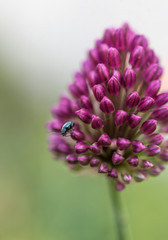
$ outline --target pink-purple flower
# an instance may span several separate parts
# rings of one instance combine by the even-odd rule
[[[123,190],[128,183],[135,182],[140,182],[144,180],[149,176],[155,176],[161,173],[164,168],[164,163],[168,161],[168,145],[165,139],[168,131],[168,92],[160,93],[161,82],[160,78],[164,69],[159,65],[159,59],[153,50],[149,48],[148,41],[145,36],[138,34],[131,29],[128,24],[124,24],[123,26],[117,29],[111,28],[105,30],[102,38],[97,40],[94,47],[88,51],[88,55],[86,59],[82,64],[82,69],[74,74],[74,81],[68,87],[69,91],[69,95],[61,97],[59,103],[51,109],[53,119],[47,123],[47,128],[49,132],[49,148],[55,157],[63,159],[66,164],[72,169],[82,170],[84,168],[103,174],[115,182],[117,191]],[[69,121],[73,122],[74,126],[66,129],[67,134],[62,135],[62,127]]]

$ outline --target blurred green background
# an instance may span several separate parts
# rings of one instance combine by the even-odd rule
[[[28,94],[22,83],[16,79],[20,78],[15,72],[9,71],[10,66],[4,65],[1,60],[0,75],[0,107],[1,111],[0,138],[1,153],[0,182],[0,239],[5,240],[27,240],[31,239],[40,240],[70,240],[115,239],[115,225],[113,217],[113,212],[110,202],[107,183],[105,177],[78,176],[74,176],[62,163],[53,159],[47,148],[45,124],[50,117],[49,113],[50,105],[55,102],[58,96],[56,90],[44,100],[38,97],[34,98]],[[149,179],[142,183],[139,183],[128,186],[126,190],[120,193],[121,197],[129,215],[128,225],[132,230],[133,239],[138,240],[150,240],[167,239],[168,235],[167,221],[168,211],[168,178],[167,169],[158,177]]]

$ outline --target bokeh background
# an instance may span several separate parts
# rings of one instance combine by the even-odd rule
[[[98,0],[94,1],[70,0],[0,0],[0,156],[0,239],[5,240],[91,240],[96,239],[115,240],[115,224],[109,196],[107,183],[105,177],[75,176],[61,163],[53,159],[47,148],[45,123],[50,117],[49,109],[52,104],[57,102],[59,94],[66,91],[66,85],[72,78],[73,70],[80,68],[80,63],[86,54],[86,50],[92,47],[96,38],[102,36],[104,28],[111,26],[117,26],[126,21],[137,31],[146,35],[150,40],[150,44],[161,58],[161,62],[165,69],[165,73],[163,77],[163,89],[168,89],[168,30],[167,26],[168,20],[168,1],[144,0],[140,1],[128,0]],[[168,168],[159,177],[150,179],[142,183],[129,186],[121,195],[129,216],[129,226],[132,230],[132,240],[155,240],[168,238],[167,218],[168,214]]]

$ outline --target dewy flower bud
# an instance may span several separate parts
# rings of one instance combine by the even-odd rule
[[[157,122],[156,120],[149,120],[145,121],[142,125],[140,129],[143,134],[150,134],[154,132],[156,130]]]
[[[155,80],[151,82],[150,82],[146,89],[145,93],[146,95],[151,97],[155,97],[160,89],[161,85],[161,81],[159,80]]]
[[[131,53],[130,57],[129,62],[132,66],[132,67],[136,69],[141,67],[144,59],[144,53],[145,55],[144,51],[144,48],[141,46],[137,46],[136,49],[135,47]]]
[[[132,148],[133,152],[138,153],[143,152],[141,151],[145,150],[146,146],[140,141],[138,140],[134,140],[132,143]]]
[[[91,101],[89,97],[84,95],[82,95],[80,99],[81,99],[81,106],[86,109],[91,110],[93,109],[93,106]]]
[[[131,166],[133,167],[137,167],[139,163],[139,160],[137,156],[135,155],[127,159],[127,163]]]
[[[125,111],[121,110],[118,110],[115,115],[114,120],[115,120],[115,124],[118,126],[120,126],[124,124],[128,117],[128,115]]]
[[[74,73],[74,81],[69,85],[70,97],[66,96],[61,97],[58,104],[51,109],[53,119],[46,126],[49,133],[49,144],[48,148],[57,159],[60,157],[71,168],[79,171],[87,165],[86,170],[97,173],[103,173],[115,183],[118,191],[123,190],[128,182],[144,180],[148,175],[157,176],[164,168],[165,162],[168,161],[168,106],[164,106],[168,101],[168,92],[160,93],[161,83],[159,79],[163,71],[158,58],[153,49],[149,49],[147,39],[142,35],[138,34],[127,25],[129,24],[125,24],[119,29],[112,28],[106,29],[103,37],[96,40],[93,49],[89,50],[86,60],[82,62],[82,70]],[[157,129],[157,133],[153,132]],[[163,142],[163,135],[165,139]]]
[[[98,140],[98,145],[107,146],[109,146],[111,144],[111,140],[109,136],[107,136],[109,135],[105,133],[101,135]]]
[[[87,151],[88,151],[89,147],[89,145],[83,142],[77,142],[75,146],[75,149],[76,153],[81,154],[79,153],[83,153]]]
[[[146,160],[142,160],[140,165],[141,165],[142,168],[147,169],[153,167],[153,164],[150,162]]]
[[[116,169],[113,168],[109,173],[108,176],[112,177],[113,178],[118,178],[118,174]]]
[[[118,28],[117,30],[116,28],[114,35],[115,47],[119,50],[125,50],[126,48],[126,43],[124,29],[122,28]]]
[[[90,160],[90,165],[91,167],[95,167],[99,165],[100,161],[98,158],[94,157]]]
[[[112,48],[112,47],[108,49],[108,63],[109,67],[113,69],[117,69],[120,68],[121,62],[120,56],[118,50],[116,48]]]
[[[84,165],[88,165],[89,161],[89,157],[86,155],[82,155],[78,156],[78,161],[80,164],[86,166]]]
[[[127,68],[124,73],[124,78],[123,76],[122,84],[124,88],[129,89],[133,87],[136,79],[136,75],[133,69],[129,68]]]
[[[118,138],[117,141],[117,146],[119,149],[120,150],[125,150],[130,144],[130,140],[123,138]]]
[[[84,109],[81,109],[75,112],[76,114],[79,118],[79,119],[85,123],[90,123],[92,119],[92,115],[91,114],[88,110]]]
[[[144,78],[147,83],[153,80],[155,80],[159,78],[162,74],[163,70],[162,67],[161,67],[157,64],[151,64],[144,72]]]
[[[138,106],[138,111],[141,112],[146,112],[147,111],[154,106],[155,102],[153,98],[146,96],[148,97],[143,97],[140,101],[139,105]]]
[[[159,107],[167,103],[168,103],[168,92],[164,93],[162,93],[158,95],[155,99],[155,103],[157,107]]]
[[[114,152],[112,156],[112,163],[115,165],[119,165],[124,159],[124,157],[118,153],[116,152]]]
[[[128,125],[132,128],[133,128],[137,127],[140,122],[141,122],[142,118],[143,117],[134,114],[130,114],[128,117]]]
[[[126,106],[129,108],[133,108],[137,106],[139,104],[140,98],[138,93],[134,91],[135,92],[131,92],[128,96],[126,100]]]
[[[97,72],[99,76],[100,80],[101,83],[106,82],[108,81],[109,77],[109,71],[107,67],[105,66],[107,65],[101,64],[99,63],[96,68]]]
[[[114,104],[113,103],[109,98],[105,96],[105,98],[104,96],[100,103],[100,108],[102,111],[103,112],[107,114],[110,114],[114,112],[115,110]]]
[[[117,77],[112,76],[108,82],[107,86],[108,90],[111,95],[118,95],[120,92],[121,85],[120,82],[115,78]]]
[[[145,150],[145,154],[148,156],[154,156],[158,154],[159,154],[160,150],[160,147],[157,145],[151,145],[147,146],[147,148]]]
[[[104,88],[105,87],[100,84],[96,84],[98,85],[94,85],[93,90],[94,95],[96,99],[96,100],[100,102],[103,98],[105,95],[106,97],[106,89]]]
[[[91,125],[93,129],[99,129],[104,127],[104,122],[100,117],[96,115],[92,115],[92,118]]]
[[[159,145],[160,145],[164,138],[161,134],[151,134],[153,135],[149,135],[148,140],[150,144]]]

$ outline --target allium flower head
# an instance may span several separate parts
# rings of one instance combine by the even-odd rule
[[[149,48],[148,41],[145,36],[135,33],[126,23],[120,28],[116,29],[112,28],[106,29],[102,38],[97,40],[93,49],[89,49],[87,58],[82,64],[82,69],[74,74],[74,80],[69,86],[69,95],[61,97],[59,103],[51,109],[53,119],[47,124],[47,128],[50,132],[49,137],[49,148],[53,153],[55,157],[63,159],[66,164],[72,169],[78,170],[86,168],[91,169],[99,174],[103,174],[115,181],[117,190],[123,190],[128,183],[133,182],[140,182],[146,179],[149,175],[154,176],[158,175],[164,168],[164,164],[168,159],[168,145],[164,139],[168,130],[168,96],[168,92],[159,93],[161,82],[160,78],[162,74],[163,70],[159,63],[159,59],[153,50]],[[62,129],[65,123],[72,121],[72,127],[65,129],[67,134],[62,135]]]

